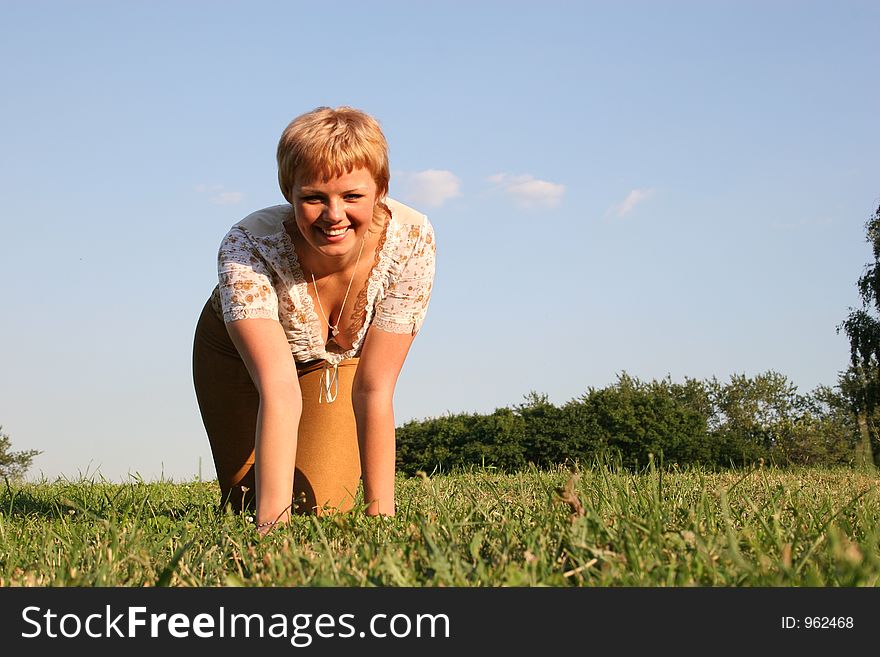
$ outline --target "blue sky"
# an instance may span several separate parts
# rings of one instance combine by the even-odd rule
[[[878,89],[880,5],[873,2],[378,2],[0,2],[0,144],[0,268],[7,298],[0,328],[0,422],[16,449],[40,449],[30,477],[100,473],[108,479],[215,476],[192,388],[189,357],[195,320],[215,281],[216,248],[229,226],[253,210],[283,201],[276,183],[274,149],[290,119],[321,104],[358,106],[380,119],[390,144],[393,196],[426,212],[435,225],[439,265],[431,308],[398,384],[397,422],[463,411],[484,412],[517,403],[532,389],[561,404],[592,387],[609,386],[623,370],[641,378],[718,378],[776,370],[806,392],[821,384],[834,385],[848,358],[847,340],[834,329],[858,301],[855,283],[870,255],[863,225],[880,201],[880,93]]]

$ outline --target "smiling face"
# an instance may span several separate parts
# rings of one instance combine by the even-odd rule
[[[370,172],[363,167],[325,181],[296,181],[292,191],[295,222],[305,250],[299,257],[316,264],[309,269],[324,269],[320,266],[327,258],[337,261],[343,266],[357,255],[362,240],[370,229],[377,200],[377,185]]]

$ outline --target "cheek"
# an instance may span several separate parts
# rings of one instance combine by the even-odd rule
[[[312,225],[317,218],[317,213],[307,206],[300,205],[295,207],[295,217],[298,224],[303,225]]]

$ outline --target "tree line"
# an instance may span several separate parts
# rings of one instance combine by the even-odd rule
[[[860,451],[859,431],[851,400],[840,390],[822,386],[803,396],[783,374],[771,371],[754,376],[734,375],[728,381],[687,379],[681,384],[668,379],[646,382],[622,372],[612,386],[588,389],[583,395],[562,405],[551,404],[546,395],[530,392],[523,403],[486,414],[462,413],[409,422],[397,429],[397,466],[407,474],[476,465],[512,471],[530,466],[547,467],[573,462],[588,463],[597,458],[612,458],[628,468],[645,467],[651,459],[668,464],[720,467],[739,467],[762,461],[782,465],[862,465],[868,456]]]

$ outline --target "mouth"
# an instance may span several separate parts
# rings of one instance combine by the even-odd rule
[[[315,226],[315,228],[328,242],[342,242],[351,228],[351,226],[327,228]]]
[[[349,228],[347,225],[346,227],[326,228],[319,229],[328,237],[339,236],[343,235]]]

